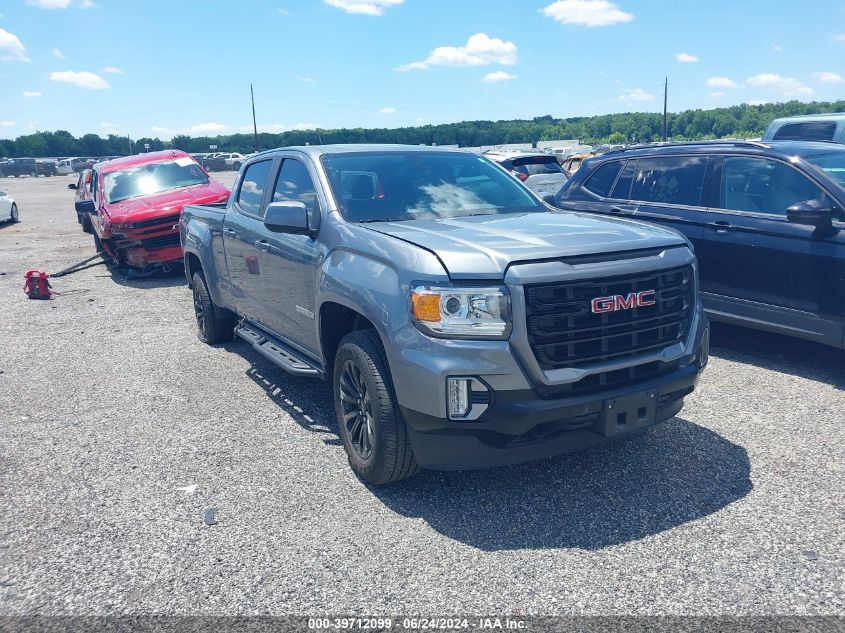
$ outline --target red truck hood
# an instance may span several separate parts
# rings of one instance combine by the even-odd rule
[[[207,184],[165,191],[157,194],[133,198],[121,202],[105,205],[105,209],[111,223],[140,222],[161,217],[179,214],[184,206],[191,204],[204,204],[227,201],[229,194],[229,190],[218,182],[212,181]]]

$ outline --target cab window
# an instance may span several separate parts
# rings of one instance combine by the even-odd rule
[[[306,167],[300,160],[285,158],[276,181],[272,202],[291,201],[296,201],[304,203],[308,214],[309,226],[316,227],[316,218],[319,214],[319,209],[315,187]]]

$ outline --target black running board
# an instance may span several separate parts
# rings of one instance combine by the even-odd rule
[[[235,327],[234,334],[251,344],[256,351],[282,369],[293,375],[315,377],[322,377],[322,371],[308,361],[301,357],[289,347],[278,340],[270,337],[269,335],[247,323],[242,323]]]

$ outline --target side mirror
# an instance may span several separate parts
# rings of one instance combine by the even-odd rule
[[[87,213],[92,215],[96,215],[97,211],[93,200],[84,200],[86,201],[75,202],[75,210],[79,213]]]
[[[547,194],[542,197],[543,202],[550,206],[555,207],[556,207],[556,196],[551,194]]]
[[[264,224],[267,229],[273,232],[279,233],[300,234],[306,234],[310,232],[308,224],[307,210],[304,203],[297,201],[271,202],[266,208],[264,218]]]
[[[833,209],[822,200],[807,200],[795,204],[787,209],[787,220],[792,223],[812,226],[821,231],[828,231],[832,229]]]
[[[76,183],[72,183],[67,185],[67,188],[73,190],[77,190],[78,188]]]

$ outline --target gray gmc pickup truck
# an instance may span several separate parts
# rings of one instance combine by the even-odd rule
[[[494,466],[550,456],[633,432],[678,414],[708,359],[709,328],[697,296],[697,264],[689,243],[675,231],[633,221],[555,210],[486,158],[458,150],[386,145],[289,147],[258,154],[243,165],[227,204],[184,207],[180,223],[187,279],[192,289],[200,339],[212,345],[239,336],[287,373],[331,381],[340,436],[355,474],[370,483],[388,483],[413,475],[419,468],[464,469]]]

